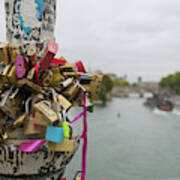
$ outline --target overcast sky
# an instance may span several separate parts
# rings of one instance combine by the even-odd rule
[[[135,81],[138,76],[142,76],[145,81],[150,80],[154,80],[158,81],[161,77],[180,70],[180,0],[95,0],[58,0],[56,34],[57,40],[60,46],[59,55],[63,55],[69,60],[73,62],[77,60],[83,60],[86,66],[92,70],[99,69],[103,70],[105,72],[116,72],[119,76],[127,74],[131,81]],[[5,25],[3,0],[0,0],[0,41],[5,41]]]

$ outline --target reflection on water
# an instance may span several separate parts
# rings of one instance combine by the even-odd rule
[[[180,111],[177,109],[170,113],[157,110],[153,110],[148,109],[142,105],[144,99],[135,97],[124,99],[115,99],[108,104],[107,108],[95,107],[95,113],[89,115],[88,124],[89,122],[89,129],[88,133],[89,139],[88,149],[87,180],[101,180],[106,177],[110,180],[180,180]],[[68,180],[71,180],[75,171],[80,169],[81,165],[81,152],[80,150],[70,164],[66,172]],[[74,125],[77,131],[81,129],[79,127],[83,123],[80,121]],[[74,111],[74,115],[78,113],[78,111]],[[120,112],[120,118],[118,115]]]

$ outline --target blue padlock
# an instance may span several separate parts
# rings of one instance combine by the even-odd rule
[[[46,132],[45,140],[46,139],[48,141],[58,143],[62,143],[63,139],[64,129],[59,127],[49,126],[48,125]]]

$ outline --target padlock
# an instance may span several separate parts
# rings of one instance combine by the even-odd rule
[[[51,86],[55,86],[55,85],[59,84],[65,79],[64,76],[62,76],[59,70],[59,67],[55,66],[56,67],[52,67],[51,70],[53,74],[53,77],[50,83]]]
[[[34,96],[32,102],[33,100],[33,104],[37,103],[43,100],[44,100],[44,95],[40,93]]]
[[[53,79],[53,72],[50,70],[49,70],[45,72],[42,77],[42,85],[45,87],[49,87]]]
[[[9,52],[9,43],[5,42],[4,43],[0,43],[0,61],[4,63],[6,65],[8,65],[10,63]]]
[[[3,71],[2,75],[6,77],[7,77],[8,74],[12,66],[12,64],[7,64],[9,65],[6,65]]]
[[[38,111],[34,111],[34,118],[33,116],[34,120],[33,121],[34,125],[46,126],[50,126],[54,124],[48,120],[47,117],[46,117],[41,113]]]
[[[33,106],[34,112],[35,110],[36,123],[42,125],[50,125],[57,121],[58,119],[57,113],[55,112],[47,105],[42,101],[38,103]]]
[[[6,68],[4,68],[2,73],[0,73],[0,77],[1,81],[3,84],[3,88],[8,87],[9,87],[10,83],[10,81],[8,79],[8,75],[11,70],[11,69],[13,65],[14,64],[9,64],[4,67]]]
[[[7,76],[8,76],[8,72],[9,73],[11,69],[13,64],[9,64],[7,65],[3,68],[1,73],[0,74],[0,86],[1,90],[2,90],[9,87],[10,85],[10,83]]]
[[[60,82],[60,87],[63,89],[68,87],[69,86],[73,83],[73,78],[69,78],[67,79],[61,83]]]
[[[63,95],[59,94],[58,96],[57,94],[57,98],[58,102],[62,105],[60,106],[64,106],[62,107],[67,111],[72,105]]]
[[[34,67],[28,72],[27,77],[28,80],[32,80],[35,74],[35,68]]]
[[[8,139],[8,133],[6,132],[4,127],[1,127],[0,130],[0,141],[4,141]]]
[[[64,129],[60,127],[50,126],[48,126],[46,131],[45,140],[56,143],[62,143],[63,139]]]
[[[80,76],[79,79],[80,84],[84,85],[88,84],[86,85],[89,85],[92,79],[92,77],[90,76]]]
[[[20,47],[16,46],[9,46],[9,50],[10,60],[12,62],[16,62],[17,55],[18,56],[22,55],[21,54],[21,50]]]
[[[35,116],[34,118],[31,114],[30,116],[27,120],[26,122],[25,120],[24,127],[24,134],[27,135],[31,135],[29,136],[34,135],[32,136],[37,135],[40,137],[45,137],[46,127],[37,125],[35,124],[36,122]]]
[[[10,85],[8,80],[6,76],[4,76],[1,72],[0,75],[0,90],[3,90],[9,87]]]
[[[42,88],[38,85],[34,83],[33,82],[26,79],[22,79],[17,81],[17,85],[21,87],[24,86],[26,86],[28,91],[31,90],[29,91],[35,92],[42,93]]]
[[[70,132],[69,123],[67,122],[62,122],[61,125],[64,130],[63,135],[64,138],[69,138],[70,136]]]
[[[23,95],[22,92],[19,88],[16,88],[9,96],[10,102],[11,100],[12,105],[16,105],[15,106],[20,104],[23,102],[21,102],[24,97],[24,93]]]
[[[61,144],[58,143],[48,142],[48,150],[58,152],[73,152],[75,149],[75,142],[74,140],[70,140],[66,138],[64,138]]]
[[[17,81],[16,69],[15,65],[13,65],[8,74],[7,77],[9,81],[12,85],[16,85]]]
[[[53,60],[51,62],[51,66],[53,66],[64,65],[66,62],[67,64],[67,62],[63,56],[59,57],[61,58],[53,58]]]
[[[82,62],[83,61],[79,61],[75,63],[75,64],[77,68],[78,72],[86,73],[85,67],[84,66]]]
[[[75,86],[75,83],[71,83],[73,84],[71,85],[61,93],[71,101],[78,93],[80,91],[80,87],[79,86]]]
[[[63,75],[66,77],[75,77],[73,78],[78,79],[79,76],[78,75],[76,72],[63,72]]]
[[[17,56],[16,61],[16,67],[15,65],[16,69],[16,74],[18,78],[23,78],[26,72],[25,63],[24,57],[22,56]]]
[[[36,46],[32,45],[30,46],[29,47],[27,53],[28,56],[30,61],[32,62],[30,63],[34,63],[35,62],[36,54],[37,51]]]
[[[66,63],[60,66],[59,67],[59,68],[62,73],[65,72],[75,72],[76,66],[74,64],[70,63]]]
[[[1,96],[2,98],[0,105],[0,109],[8,116],[13,119],[16,119],[17,115],[20,111],[20,106],[22,99],[22,95],[21,93],[17,93],[17,88],[14,93],[12,90],[8,90],[4,92]],[[10,97],[13,96],[13,98]],[[15,94],[17,95],[12,95]]]
[[[99,98],[100,88],[102,87],[103,75],[99,75],[95,74],[92,76],[92,81],[91,81],[89,89],[91,100],[95,101],[99,100]]]
[[[17,119],[13,124],[14,127],[17,127],[23,124],[26,117],[26,114],[24,114],[19,117]]]
[[[46,70],[48,69],[50,65],[52,60],[56,54],[58,50],[58,44],[52,41],[51,40],[48,44],[48,46],[41,60],[40,61],[40,65],[41,69]]]

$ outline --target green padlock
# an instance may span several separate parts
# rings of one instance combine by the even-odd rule
[[[67,122],[62,122],[62,127],[64,130],[64,135],[63,133],[64,138],[69,138],[70,136],[70,132],[69,123]]]

